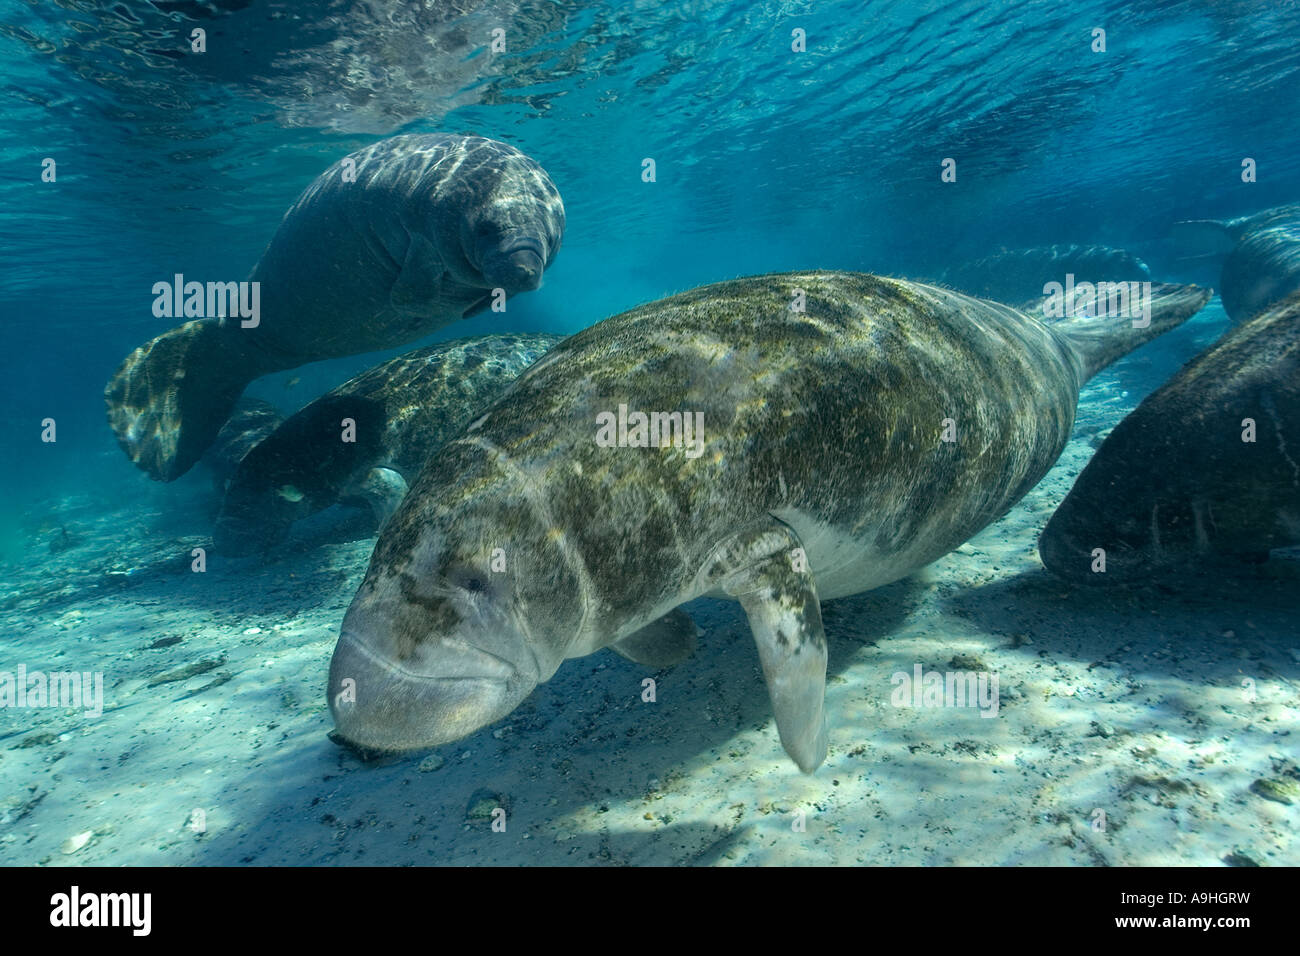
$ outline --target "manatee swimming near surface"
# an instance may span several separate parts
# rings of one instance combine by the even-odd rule
[[[1044,286],[1052,282],[1065,283],[1067,274],[1073,274],[1079,282],[1151,281],[1151,273],[1146,263],[1127,251],[1099,245],[1076,245],[1071,244],[1005,250],[951,267],[942,274],[944,284],[971,295],[1016,304],[1028,302],[1044,295]]]
[[[454,741],[508,714],[564,661],[630,640],[644,656],[657,639],[643,629],[677,606],[704,595],[739,600],[755,638],[782,745],[801,769],[816,769],[828,750],[823,707],[826,649],[819,602],[878,588],[937,560],[1005,513],[1049,470],[1069,438],[1080,386],[1100,368],[1197,312],[1210,293],[1189,287],[1159,287],[1145,328],[1127,318],[1079,317],[1051,324],[1016,309],[927,285],[857,273],[799,272],[737,279],[688,291],[597,323],[556,346],[428,462],[376,544],[367,574],[344,619],[329,672],[329,702],[341,736],[375,749],[410,749]]]
[[[1300,291],[1290,298],[1229,331],[1218,343],[1192,361],[1119,423],[1088,463],[1040,536],[1039,551],[1045,567],[1064,578],[1087,584],[1133,583],[1167,568],[1180,568],[1230,554],[1251,559],[1272,549],[1300,544]]]
[[[1300,287],[1300,203],[1267,209],[1257,213],[1228,220],[1194,220],[1177,224],[1185,232],[1199,231],[1203,237],[1208,231],[1211,242],[1218,241],[1218,254],[1224,254],[1219,289],[1225,312],[1235,322],[1242,322],[1285,298]]]
[[[482,137],[434,134],[395,136],[358,151],[331,166],[306,189],[286,214],[250,277],[259,290],[257,317],[199,318],[163,334],[128,355],[105,389],[109,421],[128,457],[153,478],[169,482],[188,470],[209,446],[248,382],[265,374],[320,360],[400,346],[488,307],[497,288],[509,296],[537,288],[559,248],[566,220],[560,195],[542,167],[514,147]]]
[[[474,414],[498,398],[526,367],[563,337],[538,333],[493,335],[456,340],[416,350],[369,369],[312,402],[283,422],[240,460],[231,477],[214,533],[214,545],[223,553],[240,555],[269,548],[285,539],[293,522],[341,501],[358,501],[372,508],[377,527],[393,510],[430,455],[471,421]],[[345,441],[345,420],[352,421],[351,441]]]

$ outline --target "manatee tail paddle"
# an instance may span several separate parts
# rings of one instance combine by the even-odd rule
[[[1149,294],[1142,290],[1145,283],[1119,283],[1128,287],[1139,286],[1137,294],[1126,297],[1117,294],[1097,297],[1099,315],[1071,315],[1048,321],[1056,331],[1069,341],[1079,358],[1080,386],[1105,367],[1154,338],[1178,326],[1196,314],[1211,298],[1213,291],[1192,285],[1151,283]]]
[[[168,331],[130,353],[105,388],[108,421],[127,456],[154,480],[173,481],[195,464],[215,439],[249,381],[264,373],[238,339],[217,320],[195,320]]]

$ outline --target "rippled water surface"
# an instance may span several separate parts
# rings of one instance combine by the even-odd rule
[[[1162,279],[1214,285],[1217,271],[1170,241],[1174,221],[1237,216],[1300,198],[1300,2],[1285,0],[834,2],[830,1],[326,0],[0,0],[0,298],[4,303],[0,415],[0,557],[30,637],[75,650],[79,628],[96,619],[134,654],[157,636],[199,627],[152,576],[137,603],[81,606],[82,589],[160,558],[151,551],[207,533],[208,490],[195,475],[165,488],[147,482],[120,453],[103,419],[103,386],[125,353],[172,324],[151,314],[152,284],[174,276],[245,278],[300,190],[337,158],[388,135],[409,132],[473,132],[513,144],[545,166],[564,197],[568,224],[563,250],[540,290],[511,303],[511,329],[571,333],[630,306],[710,281],[769,271],[830,267],[926,278],[1002,247],[1093,242],[1135,250]],[[688,747],[659,752],[648,775],[606,797],[571,781],[600,771],[595,725],[570,715],[547,760],[574,773],[551,816],[569,815],[548,845],[631,862],[768,860],[762,840],[716,845],[734,778],[715,777]],[[261,697],[319,703],[322,664],[370,547],[359,543],[290,561],[277,586],[220,570],[235,599],[197,603],[206,625],[240,636],[230,659],[261,678]],[[1049,583],[1033,577],[1028,592],[984,592],[985,604],[938,584],[933,601],[890,592],[916,614],[896,645],[901,666],[930,652],[924,641],[968,627],[966,652],[1014,645],[1035,617],[1058,613]],[[1077,472],[1100,434],[1226,325],[1216,299],[1201,317],[1106,373],[1085,396],[1076,442],[1064,460]],[[676,849],[595,837],[610,802],[630,820],[679,783],[678,820],[717,795],[714,823],[687,823]],[[779,758],[760,686],[745,686],[757,704],[733,702],[690,732],[731,760]],[[1070,485],[1060,474],[1029,497],[999,538],[977,540],[968,556],[1029,573],[1035,535]],[[1126,628],[1122,604],[1106,605],[1107,624],[1062,625],[1044,649],[1059,657],[1058,683],[1100,701],[1118,684],[1090,683],[1095,652],[1076,648]],[[292,409],[391,353],[327,362],[260,382],[252,393]],[[1223,606],[1182,608],[1133,652],[1156,655],[1177,635],[1250,634]],[[554,738],[539,715],[563,708],[554,688],[516,728],[487,745],[527,790],[525,731]],[[580,713],[610,712],[620,735],[636,735],[593,657],[563,693],[596,687]],[[67,809],[67,837],[92,828],[101,863],[154,861],[111,846],[131,825],[83,820]],[[975,787],[967,813],[972,846],[991,835],[973,821],[990,801],[1038,814],[1038,799]],[[1177,862],[1217,861],[1237,837],[1219,813],[1203,846],[1181,848]],[[869,646],[889,633],[874,597],[841,611]],[[744,645],[697,677],[701,714],[715,684],[754,661]],[[303,830],[277,860],[328,863],[339,846]],[[311,779],[324,720],[317,713],[284,773]],[[847,815],[857,820],[915,797],[905,787],[868,796]],[[887,728],[894,768],[916,757],[915,729]],[[1294,608],[1259,597],[1273,634],[1293,629]],[[1170,841],[1153,835],[1149,845],[1103,861],[1159,862]],[[1005,586],[960,563],[944,567],[961,588]],[[1016,772],[1063,771],[1031,746],[1016,753]],[[1146,675],[1175,713],[1183,674]],[[979,862],[974,852],[928,848],[909,862]],[[269,634],[290,642],[292,654],[256,672]],[[1003,862],[1062,862],[1018,846],[1009,830]],[[250,791],[289,815],[311,784],[289,794]],[[232,724],[274,722],[243,698]],[[254,849],[221,843],[209,861],[237,862]],[[48,834],[63,825],[54,798],[36,819]],[[487,331],[482,317],[442,330],[441,338]],[[57,419],[59,443],[41,445],[37,423]],[[719,611],[714,633],[744,635],[743,626]],[[148,774],[174,773],[163,760],[140,756]],[[941,162],[956,161],[958,182],[941,182]],[[251,811],[226,791],[231,821]],[[41,182],[44,160],[57,162],[57,183]],[[393,804],[399,783],[370,781]],[[95,558],[59,557],[93,541]],[[1090,602],[1078,599],[1063,614],[1086,618]],[[820,862],[873,858],[865,848]],[[1183,757],[1211,761],[1193,739]],[[1234,683],[1237,657],[1214,679]],[[193,760],[225,759],[206,743]],[[644,160],[655,160],[656,181],[642,181]],[[1076,782],[1103,794],[1115,780]]]

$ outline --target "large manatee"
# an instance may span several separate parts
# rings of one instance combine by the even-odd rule
[[[828,751],[823,706],[826,648],[819,603],[896,581],[951,551],[1011,508],[1051,468],[1070,436],[1080,386],[1099,369],[1199,310],[1208,291],[1164,286],[1153,299],[1145,326],[1126,317],[1079,317],[1053,324],[1016,309],[932,286],[858,273],[802,272],[737,279],[689,291],[604,320],[557,345],[428,463],[379,538],[366,576],[344,619],[330,669],[329,700],[338,729],[346,739],[374,748],[413,748],[454,741],[507,714],[566,660],[634,640],[633,658],[672,635],[647,636],[643,628],[685,602],[708,595],[739,600],[754,634],[782,745],[800,768],[811,772]]]
[[[1276,548],[1300,544],[1300,291],[1290,298],[1232,330],[1146,399],[1117,426],[1088,463],[1040,536],[1039,552],[1045,566],[1058,575],[1086,584],[1134,583],[1164,569],[1211,561],[1221,555],[1257,556]]]
[[[544,333],[494,335],[462,339],[416,350],[369,369],[312,402],[288,418],[240,458],[229,479],[213,542],[225,554],[247,554],[282,542],[294,522],[338,502],[355,501],[372,509],[376,526],[389,516],[429,456],[470,422],[475,413],[502,395],[509,383],[563,337]]]
[[[1202,243],[1209,246],[1217,245],[1223,259],[1219,289],[1225,312],[1235,322],[1242,322],[1285,298],[1300,287],[1300,203],[1272,208],[1230,220],[1196,220],[1178,224],[1184,232],[1193,235],[1200,234]]]
[[[171,481],[188,470],[213,440],[248,382],[262,375],[314,361],[404,345],[487,307],[496,289],[508,296],[537,288],[560,245],[566,221],[560,195],[541,165],[511,146],[482,137],[434,134],[393,136],[344,158],[317,177],[288,211],[250,277],[259,287],[259,314],[255,319],[206,317],[185,323],[133,351],[105,388],[109,421],[128,456],[153,478]]]

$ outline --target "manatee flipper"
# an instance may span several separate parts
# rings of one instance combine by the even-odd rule
[[[1150,295],[1140,315],[1138,305],[1130,302],[1133,318],[1103,314],[1095,316],[1075,315],[1050,321],[1051,327],[1072,345],[1077,357],[1080,383],[1084,382],[1146,340],[1185,321],[1201,309],[1211,297],[1213,291],[1192,285],[1181,285],[1153,282],[1150,287]],[[1036,315],[1045,315],[1040,305]]]
[[[699,630],[690,616],[678,608],[611,645],[611,649],[629,660],[657,670],[674,666],[694,651]]]
[[[824,713],[824,702],[827,649],[814,578],[807,566],[802,546],[793,531],[782,524],[739,536],[724,546],[709,576],[721,574],[720,591],[742,603],[757,646],[782,746],[803,772],[812,773],[826,758],[828,742]]]
[[[479,314],[487,310],[492,303],[493,293],[489,292],[480,299],[470,305],[462,314],[462,318],[469,318]]]
[[[440,292],[443,275],[445,271],[441,257],[432,243],[422,235],[412,232],[409,236],[409,241],[405,258],[390,293],[391,304],[399,312],[423,316],[427,311],[429,301],[436,300]]]
[[[451,285],[442,258],[433,244],[422,235],[411,233],[406,255],[390,293],[390,304],[398,314],[412,317],[421,322],[427,318],[428,303],[440,295],[445,295]],[[486,310],[492,303],[492,290],[479,290],[482,294],[461,311],[461,318],[468,318]]]
[[[173,481],[192,467],[213,442],[249,381],[263,374],[263,370],[238,340],[238,329],[225,328],[219,320],[194,320],[167,332],[134,350],[123,362],[104,389],[109,422],[127,456],[154,480]]]

